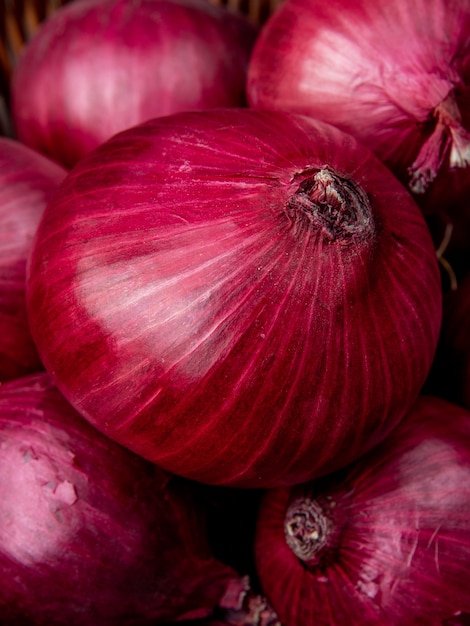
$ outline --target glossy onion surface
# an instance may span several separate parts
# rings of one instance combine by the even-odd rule
[[[296,488],[269,490],[261,504],[256,539],[256,559],[262,585],[285,626],[341,626],[345,624],[370,626],[465,625],[470,617],[470,594],[468,586],[468,573],[470,565],[470,413],[462,408],[437,398],[422,396],[397,428],[380,446],[344,471]]]
[[[232,569],[216,561],[209,551],[199,513],[184,484],[175,485],[164,472],[103,436],[77,414],[53,385],[47,373],[39,373],[5,384],[0,391],[0,611],[2,626],[116,626],[160,623],[178,618],[202,617],[210,614],[236,575]]]
[[[224,109],[210,112],[189,112],[157,119],[120,134],[83,159],[69,175],[41,222],[32,256],[28,295],[32,332],[47,370],[76,409],[107,435],[172,472],[204,482],[256,487],[295,483],[348,462],[385,436],[414,401],[430,367],[440,326],[441,304],[440,280],[434,249],[423,218],[409,195],[374,156],[352,138],[327,125],[289,114]]]
[[[65,170],[40,154],[16,141],[0,136],[0,383],[42,369],[41,363],[30,333],[26,310],[25,290],[27,257],[38,225],[47,202],[51,197],[66,174]]]
[[[73,2],[58,10],[44,22],[19,59],[12,76],[12,111],[17,134],[22,141],[70,167],[81,157],[117,132],[153,117],[181,111],[224,106],[237,106],[245,103],[245,85],[248,61],[256,33],[255,27],[240,14],[204,0],[83,0]]]
[[[279,7],[260,33],[250,63],[247,93],[251,106],[288,110],[312,115],[351,133],[380,156],[413,191],[423,194],[439,171],[448,172],[455,167],[467,167],[470,162],[470,38],[470,4],[464,0],[289,0]]]

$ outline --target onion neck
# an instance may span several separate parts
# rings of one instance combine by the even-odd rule
[[[308,567],[317,567],[331,546],[334,526],[331,514],[334,504],[333,500],[321,504],[316,500],[305,497],[299,497],[292,501],[286,513],[284,527],[286,541],[293,553]]]
[[[450,168],[462,168],[470,165],[470,134],[462,125],[461,116],[453,90],[447,96],[433,111],[433,116],[436,121],[433,132],[425,142],[413,164],[408,171],[410,178],[409,187],[415,193],[420,194],[425,192],[429,185],[436,177],[448,154]]]
[[[309,228],[317,229],[325,239],[331,242],[336,241],[343,244],[360,241],[368,238],[374,231],[371,205],[367,195],[360,185],[328,166],[307,170],[294,178],[302,178],[297,190],[289,197],[286,210],[289,219],[296,225],[301,224]]]

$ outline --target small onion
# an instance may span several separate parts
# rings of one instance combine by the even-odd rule
[[[337,129],[302,116],[238,109],[190,112],[159,118],[117,135],[80,162],[69,175],[43,217],[32,253],[28,289],[30,324],[42,360],[63,393],[83,416],[112,438],[169,471],[201,482],[247,487],[274,486],[299,482],[347,463],[384,437],[412,405],[427,375],[435,351],[441,319],[441,293],[439,271],[429,231],[413,199],[371,152]]]
[[[391,435],[374,450],[343,471],[298,487],[269,490],[261,503],[256,540],[256,559],[262,586],[284,626],[345,626],[399,626],[468,624],[470,605],[468,574],[470,567],[470,414],[467,410],[437,398],[423,396]]]
[[[42,369],[41,363],[30,333],[26,310],[25,290],[27,257],[38,225],[47,202],[56,190],[66,173],[62,168],[40,154],[16,141],[0,137],[0,383]]]
[[[270,18],[258,38],[250,64],[247,92],[250,104],[257,107],[276,108],[309,114],[335,125],[352,134],[372,149],[417,193],[423,193],[440,170],[467,166],[470,162],[470,132],[461,119],[470,115],[470,3],[465,0],[306,0],[286,0]]]
[[[169,478],[163,471],[104,437],[77,414],[53,385],[47,373],[38,373],[4,384],[0,390],[0,611],[2,626],[86,626],[154,624],[181,619],[209,616],[223,598],[242,586],[235,571],[215,559],[210,553],[199,513],[188,486]]]
[[[67,5],[56,11],[40,28],[19,59],[12,78],[12,110],[16,132],[20,140],[70,167],[87,152],[117,132],[150,118],[188,109],[200,109],[218,106],[237,106],[245,103],[245,83],[249,57],[257,30],[244,16],[203,0],[82,0]]]

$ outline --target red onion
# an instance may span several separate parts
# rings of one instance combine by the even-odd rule
[[[209,616],[231,587],[239,588],[241,583],[233,569],[212,558],[204,535],[199,512],[186,484],[172,480],[161,470],[104,437],[77,414],[52,384],[46,372],[7,383],[0,388],[0,612],[2,626],[21,623],[30,626],[85,626],[152,624],[179,619]]]
[[[30,334],[26,311],[25,291],[26,271],[26,262],[34,235],[46,204],[67,172],[48,159],[16,141],[0,137],[0,383],[43,368]]]
[[[170,471],[201,482],[248,487],[276,486],[296,483],[346,463],[383,438],[413,403],[430,368],[439,331],[441,312],[440,278],[432,242],[421,213],[410,196],[373,154],[341,131],[306,117],[241,109],[181,113],[157,119],[116,136],[77,164],[44,214],[32,255],[28,299],[32,332],[46,368],[75,408],[105,434]]]
[[[115,133],[150,118],[188,109],[202,109],[217,106],[237,106],[245,102],[244,92],[248,60],[256,33],[255,27],[242,15],[211,4],[205,0],[80,0],[58,10],[43,24],[20,58],[12,77],[12,109],[17,136],[25,143],[70,166],[90,150]]]
[[[467,166],[470,161],[470,126],[462,123],[462,116],[470,116],[470,5],[468,0],[398,0],[286,0],[270,18],[258,38],[250,65],[247,91],[250,104],[257,107],[276,108],[310,114],[351,133],[377,153],[417,193],[423,192],[440,170]]]
[[[342,626],[346,624],[366,626],[436,626],[465,623],[462,619],[470,614],[470,594],[468,586],[468,573],[470,566],[470,412],[434,397],[422,397],[392,434],[376,449],[342,472],[292,489],[283,488],[267,492],[261,504],[256,541],[256,556],[261,582],[284,626]]]

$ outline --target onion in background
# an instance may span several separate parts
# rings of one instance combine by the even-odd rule
[[[426,211],[433,202],[432,181],[439,175],[448,189],[447,200],[456,202],[458,190],[445,179],[453,168],[467,168],[470,161],[470,37],[470,5],[467,0],[330,0],[286,0],[269,19],[258,37],[250,63],[247,93],[250,104],[255,107],[281,109],[307,114],[328,122],[352,134],[371,149],[419,196],[429,188],[429,194],[420,201]]]
[[[380,446],[340,473],[294,488],[268,491],[261,504],[256,541],[257,566],[263,590],[271,601],[284,626],[342,626],[346,624],[366,626],[433,626],[467,624],[470,616],[470,595],[468,589],[468,573],[470,566],[470,413],[462,408],[434,397],[421,397],[407,416]]]
[[[201,109],[222,106],[241,106],[245,101],[245,82],[249,56],[256,36],[256,28],[242,15],[202,0],[80,0],[59,9],[42,25],[19,59],[12,78],[12,110],[16,133],[21,141],[50,156],[67,166],[72,166],[86,153],[117,132],[153,117],[190,109]]]
[[[299,115],[232,109],[182,113],[160,118],[119,134],[86,157],[70,173],[42,219],[33,252],[28,287],[28,303],[33,335],[44,363],[61,390],[80,413],[108,436],[174,473],[203,482],[254,488],[297,483],[345,464],[382,439],[397,424],[414,401],[428,373],[437,341],[441,316],[441,289],[435,252],[424,219],[409,194],[371,152],[335,128]]]
[[[52,196],[65,176],[65,170],[42,155],[16,141],[0,137],[0,383],[42,369],[41,363],[32,339],[27,318],[25,296],[27,259],[36,230],[47,202]]]
[[[170,478],[166,473],[104,437],[74,411],[54,386],[46,373],[39,373],[2,385],[0,392],[0,610],[2,626],[87,626],[153,624],[209,616],[224,597],[243,587],[236,572],[213,557],[209,549],[201,516],[188,485]]]

